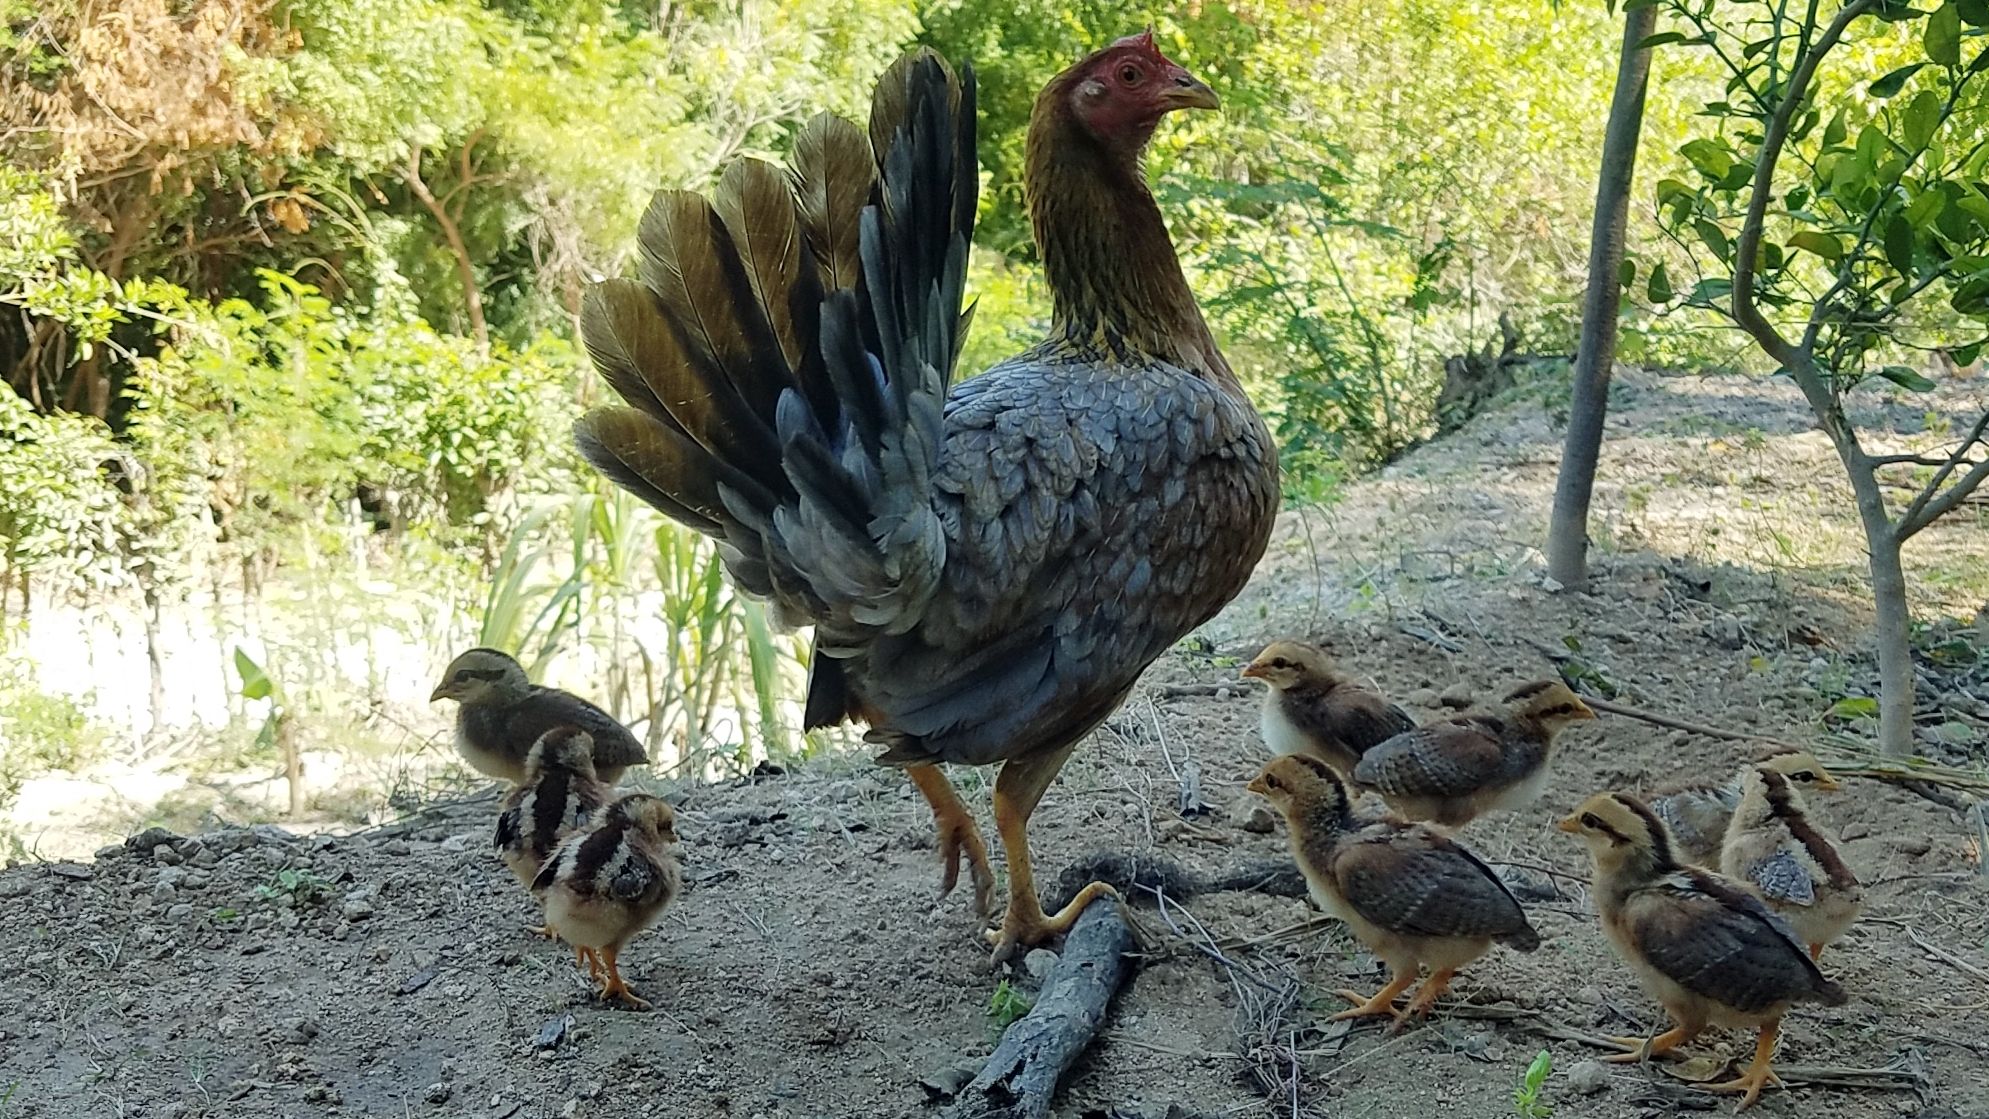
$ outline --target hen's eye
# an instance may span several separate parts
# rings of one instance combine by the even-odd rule
[[[1136,84],[1141,78],[1141,70],[1136,66],[1129,64],[1122,67],[1119,73],[1120,78],[1126,85]]]
[[[1580,818],[1579,822],[1583,827],[1599,831],[1602,827],[1602,823],[1599,818],[1592,813],[1584,813]]]

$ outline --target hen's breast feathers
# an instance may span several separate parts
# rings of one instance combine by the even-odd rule
[[[917,737],[906,762],[925,757],[972,764],[1054,748],[1090,729],[1069,726],[1067,707],[1118,695],[1174,640],[1215,613],[1241,588],[1262,552],[1278,500],[1274,450],[1263,423],[1240,396],[1213,382],[1163,365],[1138,368],[1066,362],[1030,353],[959,385],[947,401],[945,443],[932,497],[948,543],[940,586],[909,633],[877,640],[847,666],[857,690],[883,715],[880,738]]]

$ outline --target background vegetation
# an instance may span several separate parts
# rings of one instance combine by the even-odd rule
[[[708,547],[604,488],[571,455],[566,424],[603,390],[572,342],[580,290],[626,268],[636,218],[654,188],[707,185],[735,155],[781,156],[798,122],[821,108],[859,114],[881,66],[914,41],[975,61],[983,87],[984,232],[970,287],[982,299],[965,364],[976,369],[1034,339],[1047,310],[1021,207],[1020,146],[1039,83],[1088,49],[1136,28],[1122,4],[1071,0],[0,0],[0,648],[0,802],[31,771],[82,764],[111,740],[175,758],[228,724],[227,764],[273,762],[289,734],[375,769],[396,795],[419,793],[421,740],[404,719],[450,652],[476,640],[516,650],[537,674],[581,682],[683,767],[744,766],[806,750],[791,703],[807,646],[732,596]],[[1433,433],[1446,358],[1498,345],[1502,318],[1530,352],[1572,350],[1597,149],[1614,72],[1616,23],[1602,4],[1433,0],[1173,0],[1149,10],[1162,46],[1221,90],[1226,110],[1162,130],[1150,164],[1198,291],[1286,446],[1291,499],[1311,503]],[[1745,359],[1745,341],[1710,315],[1677,207],[1641,188],[1633,212],[1623,358],[1717,366]],[[1665,57],[1647,109],[1640,180],[1695,183],[1692,141],[1728,72],[1704,51]],[[72,658],[25,655],[31,631],[40,648],[80,631]],[[109,651],[143,644],[141,671],[103,670]],[[89,665],[96,693],[75,689],[63,664]]]

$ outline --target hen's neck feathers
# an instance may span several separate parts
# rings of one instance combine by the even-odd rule
[[[1042,92],[1033,111],[1027,143],[1025,184],[1033,230],[1054,300],[1049,348],[1133,365],[1159,360],[1232,385],[1236,379],[1215,343],[1184,276],[1162,216],[1142,173],[1137,149],[1118,150],[1102,144],[1071,116],[1067,83],[1055,80]]]

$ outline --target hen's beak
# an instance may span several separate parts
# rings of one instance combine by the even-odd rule
[[[1173,85],[1161,91],[1160,98],[1165,110],[1188,109],[1218,110],[1221,106],[1218,96],[1208,85],[1184,71],[1178,71],[1174,77]]]
[[[1571,815],[1562,818],[1555,823],[1557,830],[1571,834],[1579,834],[1582,829],[1577,816]]]

